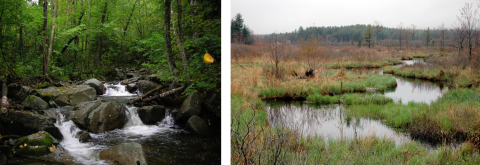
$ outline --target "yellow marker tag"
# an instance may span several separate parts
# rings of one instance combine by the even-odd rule
[[[214,62],[214,60],[212,56],[207,52],[204,56],[204,58],[203,62],[207,64],[210,64]]]

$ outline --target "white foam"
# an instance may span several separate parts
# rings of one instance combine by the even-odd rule
[[[105,147],[97,145],[93,145],[92,143],[81,143],[75,136],[78,132],[82,131],[70,120],[62,123],[64,116],[60,113],[60,118],[55,125],[59,130],[63,136],[63,139],[60,144],[64,148],[68,151],[70,155],[74,158],[76,163],[85,164],[106,164],[106,162],[99,160],[98,154],[98,150],[104,149]]]
[[[174,125],[172,116],[167,116],[164,120],[157,125],[147,125],[143,124],[143,123],[139,117],[137,111],[138,107],[127,107],[128,111],[128,116],[127,116],[129,120],[125,127],[120,130],[122,134],[131,135],[138,135],[149,136],[162,132],[169,130],[169,127]]]
[[[102,96],[133,96],[138,94],[131,93],[126,90],[126,87],[119,82],[118,84],[112,84],[106,83],[104,84],[107,89],[104,95]]]

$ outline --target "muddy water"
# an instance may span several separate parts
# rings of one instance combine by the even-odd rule
[[[363,118],[354,118],[350,119],[346,117],[345,111],[341,105],[324,105],[301,103],[292,103],[268,101],[266,104],[265,109],[267,112],[267,119],[270,125],[277,126],[287,127],[299,134],[305,136],[319,136],[328,139],[338,140],[347,139],[353,139],[363,137],[369,137],[373,136],[379,138],[384,138],[394,140],[397,145],[402,144],[410,140],[409,136],[405,134],[399,133],[383,124],[380,121]]]

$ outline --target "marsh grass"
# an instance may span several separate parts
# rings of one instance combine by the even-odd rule
[[[232,65],[231,82],[231,105],[232,117],[231,142],[232,164],[479,164],[480,157],[476,150],[480,144],[480,95],[480,91],[475,84],[471,85],[471,89],[453,89],[463,87],[478,81],[479,70],[474,67],[458,68],[450,69],[451,64],[452,54],[436,57],[428,56],[427,59],[446,58],[437,62],[445,62],[439,68],[417,67],[395,68],[391,66],[384,66],[391,71],[414,76],[437,77],[442,68],[450,82],[452,78],[455,85],[440,99],[430,105],[417,103],[401,104],[396,104],[379,95],[366,92],[367,87],[386,91],[396,84],[395,78],[390,75],[372,75],[362,71],[329,69],[327,65],[320,65],[315,70],[315,77],[303,79],[293,76],[293,72],[300,73],[305,71],[306,65],[296,59],[295,52],[299,52],[298,48],[291,47],[293,53],[282,66],[285,71],[283,78],[270,78],[266,76],[264,68],[269,67],[261,51],[257,54],[249,52],[250,48],[241,46],[237,52],[247,53],[239,56]],[[320,137],[302,137],[286,128],[270,126],[268,122],[268,115],[264,109],[262,98],[273,96],[303,96],[311,100],[324,100],[329,103],[339,99],[340,86],[342,82],[343,101],[352,103],[346,107],[348,117],[364,117],[378,119],[389,126],[412,133],[414,136],[425,137],[446,142],[458,138],[469,141],[456,148],[450,147],[445,143],[440,148],[432,150],[426,148],[420,143],[413,141],[396,146],[394,141],[372,137],[344,140],[326,140]],[[386,62],[399,61],[402,57],[413,56],[406,51],[396,51],[380,46],[373,50],[351,47],[338,48],[334,47],[325,47],[325,56],[320,59],[323,64],[333,62],[341,65],[346,61],[356,62],[367,61],[372,64]],[[423,49],[416,52],[427,54],[432,54],[430,50]],[[232,49],[237,46],[232,44]]]

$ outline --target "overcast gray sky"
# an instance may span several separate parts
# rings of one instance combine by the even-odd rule
[[[374,20],[379,20],[385,27],[397,27],[402,21],[405,27],[414,24],[421,29],[437,27],[443,23],[447,29],[453,25],[457,15],[460,15],[460,10],[467,3],[474,3],[474,7],[477,8],[477,0],[327,0],[329,1],[321,0],[231,0],[231,15],[230,20],[238,13],[242,14],[244,19],[244,23],[257,34],[264,34],[276,32],[289,32],[293,31],[301,26],[305,27],[316,26],[339,26],[359,24],[373,24]]]

